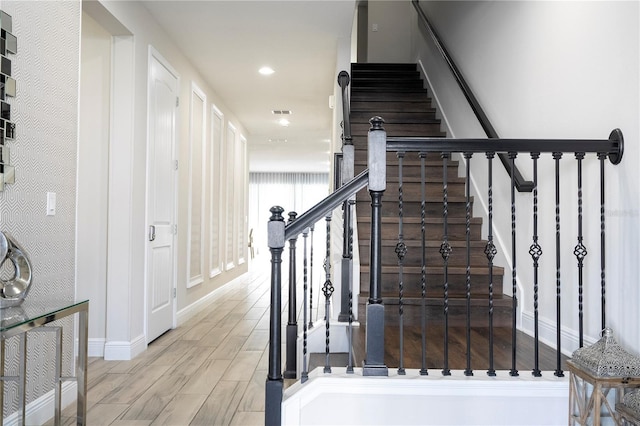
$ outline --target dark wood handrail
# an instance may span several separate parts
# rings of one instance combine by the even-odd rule
[[[495,139],[499,139],[499,136],[481,106],[465,79],[463,75],[451,57],[442,41],[419,4],[419,0],[412,0],[413,5],[439,51],[449,67],[469,104],[488,138]],[[531,192],[534,186],[532,181],[526,181],[516,166],[513,170],[516,189],[520,192]],[[500,154],[499,157],[507,172],[511,177],[511,165],[509,160],[505,154]]]
[[[503,153],[551,153],[558,152],[562,153],[573,152],[606,154],[612,164],[619,164],[622,158],[624,149],[623,135],[620,129],[614,129],[610,134],[608,139],[597,140],[581,139],[459,139],[433,138],[405,137],[387,138],[387,151],[402,152],[459,152],[484,153],[488,152]]]
[[[346,183],[327,197],[318,203],[301,215],[297,217],[295,221],[289,223],[285,228],[285,241],[293,238],[303,232],[305,229],[310,227],[340,205],[347,199],[367,185],[369,172],[368,169],[362,172],[350,181]]]

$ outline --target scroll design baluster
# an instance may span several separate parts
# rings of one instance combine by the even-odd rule
[[[404,241],[403,224],[403,182],[402,178],[403,168],[404,152],[397,152],[398,162],[398,207],[399,211],[398,218],[398,242],[395,248],[395,252],[398,258],[399,278],[399,297],[398,302],[399,324],[399,360],[398,375],[406,375],[404,365],[404,308],[403,303],[404,291],[403,272],[404,258],[407,252],[407,247]]]
[[[508,156],[509,156],[511,167],[511,215],[512,257],[512,366],[509,374],[514,377],[519,375],[518,371],[516,367],[517,355],[517,289],[516,246],[516,215],[515,192],[516,191],[514,178],[515,160],[517,156],[517,152],[509,152]]]
[[[427,324],[426,301],[426,226],[425,222],[426,216],[426,167],[425,165],[426,153],[419,152],[421,176],[421,219],[420,223],[421,231],[421,313],[421,364],[420,375],[428,375],[426,360],[426,342]]]
[[[555,213],[556,235],[556,346],[557,350],[556,369],[554,373],[557,377],[564,377],[564,374],[561,368],[561,255],[560,244],[561,240],[560,225],[560,160],[562,157],[562,152],[553,152],[553,158],[555,162]]]
[[[584,328],[583,323],[584,319],[583,306],[583,263],[588,252],[583,242],[583,208],[582,185],[582,161],[586,153],[582,152],[576,152],[575,156],[577,163],[578,203],[578,230],[577,243],[574,249],[574,255],[576,256],[578,263],[578,306],[579,328],[579,347],[583,347],[583,342]]]
[[[473,372],[471,366],[471,249],[470,234],[471,212],[470,191],[471,181],[470,168],[472,153],[467,152],[463,154],[466,161],[465,170],[465,199],[466,203],[465,207],[466,215],[465,227],[466,243],[466,274],[465,278],[466,282],[466,368],[464,372],[465,376],[473,376]]]
[[[330,215],[325,218],[326,222],[326,256],[324,264],[325,275],[326,279],[322,289],[325,300],[325,360],[324,373],[331,373],[330,358],[330,299],[333,293],[334,289],[331,279],[331,250],[331,217]]]
[[[493,279],[493,260],[498,252],[493,241],[493,160],[495,156],[495,152],[486,152],[488,168],[488,223],[487,227],[488,237],[484,252],[487,258],[488,262],[489,292],[488,298],[489,308],[489,367],[487,373],[488,376],[496,376],[496,372],[494,368],[494,328],[493,324],[494,310]]]
[[[541,377],[541,372],[539,368],[539,312],[538,308],[539,298],[539,260],[542,255],[542,249],[539,243],[538,228],[538,190],[537,186],[538,180],[538,160],[541,153],[534,152],[530,154],[533,161],[533,240],[529,252],[533,260],[534,284],[534,367],[531,374],[535,377]]]
[[[449,357],[448,353],[449,347],[449,296],[448,267],[448,262],[452,249],[448,239],[448,173],[447,169],[450,153],[444,151],[441,155],[443,162],[443,240],[439,251],[443,259],[444,277],[444,282],[443,286],[444,294],[443,310],[444,316],[444,362],[442,374],[446,376],[451,375],[449,367]]]

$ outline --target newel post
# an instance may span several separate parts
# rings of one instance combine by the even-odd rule
[[[281,425],[281,407],[283,395],[283,379],[281,371],[281,288],[282,274],[281,270],[282,254],[285,243],[285,224],[282,215],[284,208],[275,206],[270,209],[271,215],[268,225],[268,243],[271,254],[271,286],[270,309],[270,329],[268,374],[265,389],[265,426]]]
[[[381,220],[382,196],[386,188],[386,132],[382,126],[385,121],[380,117],[373,117],[370,121],[371,127],[368,133],[368,145],[369,191],[371,198],[370,274],[370,292],[366,310],[366,356],[363,368],[363,376],[388,376],[388,369],[384,362],[384,307],[381,295],[382,291],[381,281],[382,277],[381,244]]]

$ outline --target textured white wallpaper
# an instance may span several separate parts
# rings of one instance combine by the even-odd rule
[[[81,3],[77,1],[48,1],[42,2],[1,0],[0,8],[13,17],[13,31],[18,41],[18,53],[12,56],[13,75],[17,82],[17,97],[9,101],[12,105],[12,119],[16,124],[16,139],[7,143],[11,150],[11,161],[16,169],[16,183],[5,187],[5,191],[0,193],[0,230],[10,233],[25,249],[32,263],[34,278],[28,299],[66,298],[73,299],[75,294],[75,230],[77,119]],[[30,333],[28,339],[27,404],[53,389],[53,356],[55,345],[52,333]],[[63,375],[71,374],[73,355],[73,324],[71,320],[59,321],[64,327]],[[17,340],[11,339],[7,347],[8,375],[17,372]],[[56,216],[45,216],[46,192],[55,192],[57,196]],[[9,413],[15,410],[17,402],[15,386],[8,386],[4,411]]]

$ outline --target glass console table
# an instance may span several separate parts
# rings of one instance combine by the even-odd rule
[[[27,331],[50,331],[56,334],[56,359],[55,408],[54,420],[56,425],[60,425],[61,415],[61,399],[62,381],[70,379],[77,381],[77,425],[86,425],[86,417],[88,329],[88,300],[78,301],[58,301],[54,300],[44,301],[32,299],[26,299],[20,306],[0,309],[0,419],[4,419],[4,382],[10,380],[18,381],[18,408],[21,418],[21,424],[25,425],[25,409],[27,349]],[[49,323],[77,313],[79,318],[78,337],[78,355],[76,359],[76,369],[74,378],[62,377],[62,327],[45,327]],[[18,377],[5,377],[5,340],[16,335],[19,339],[19,354]]]

